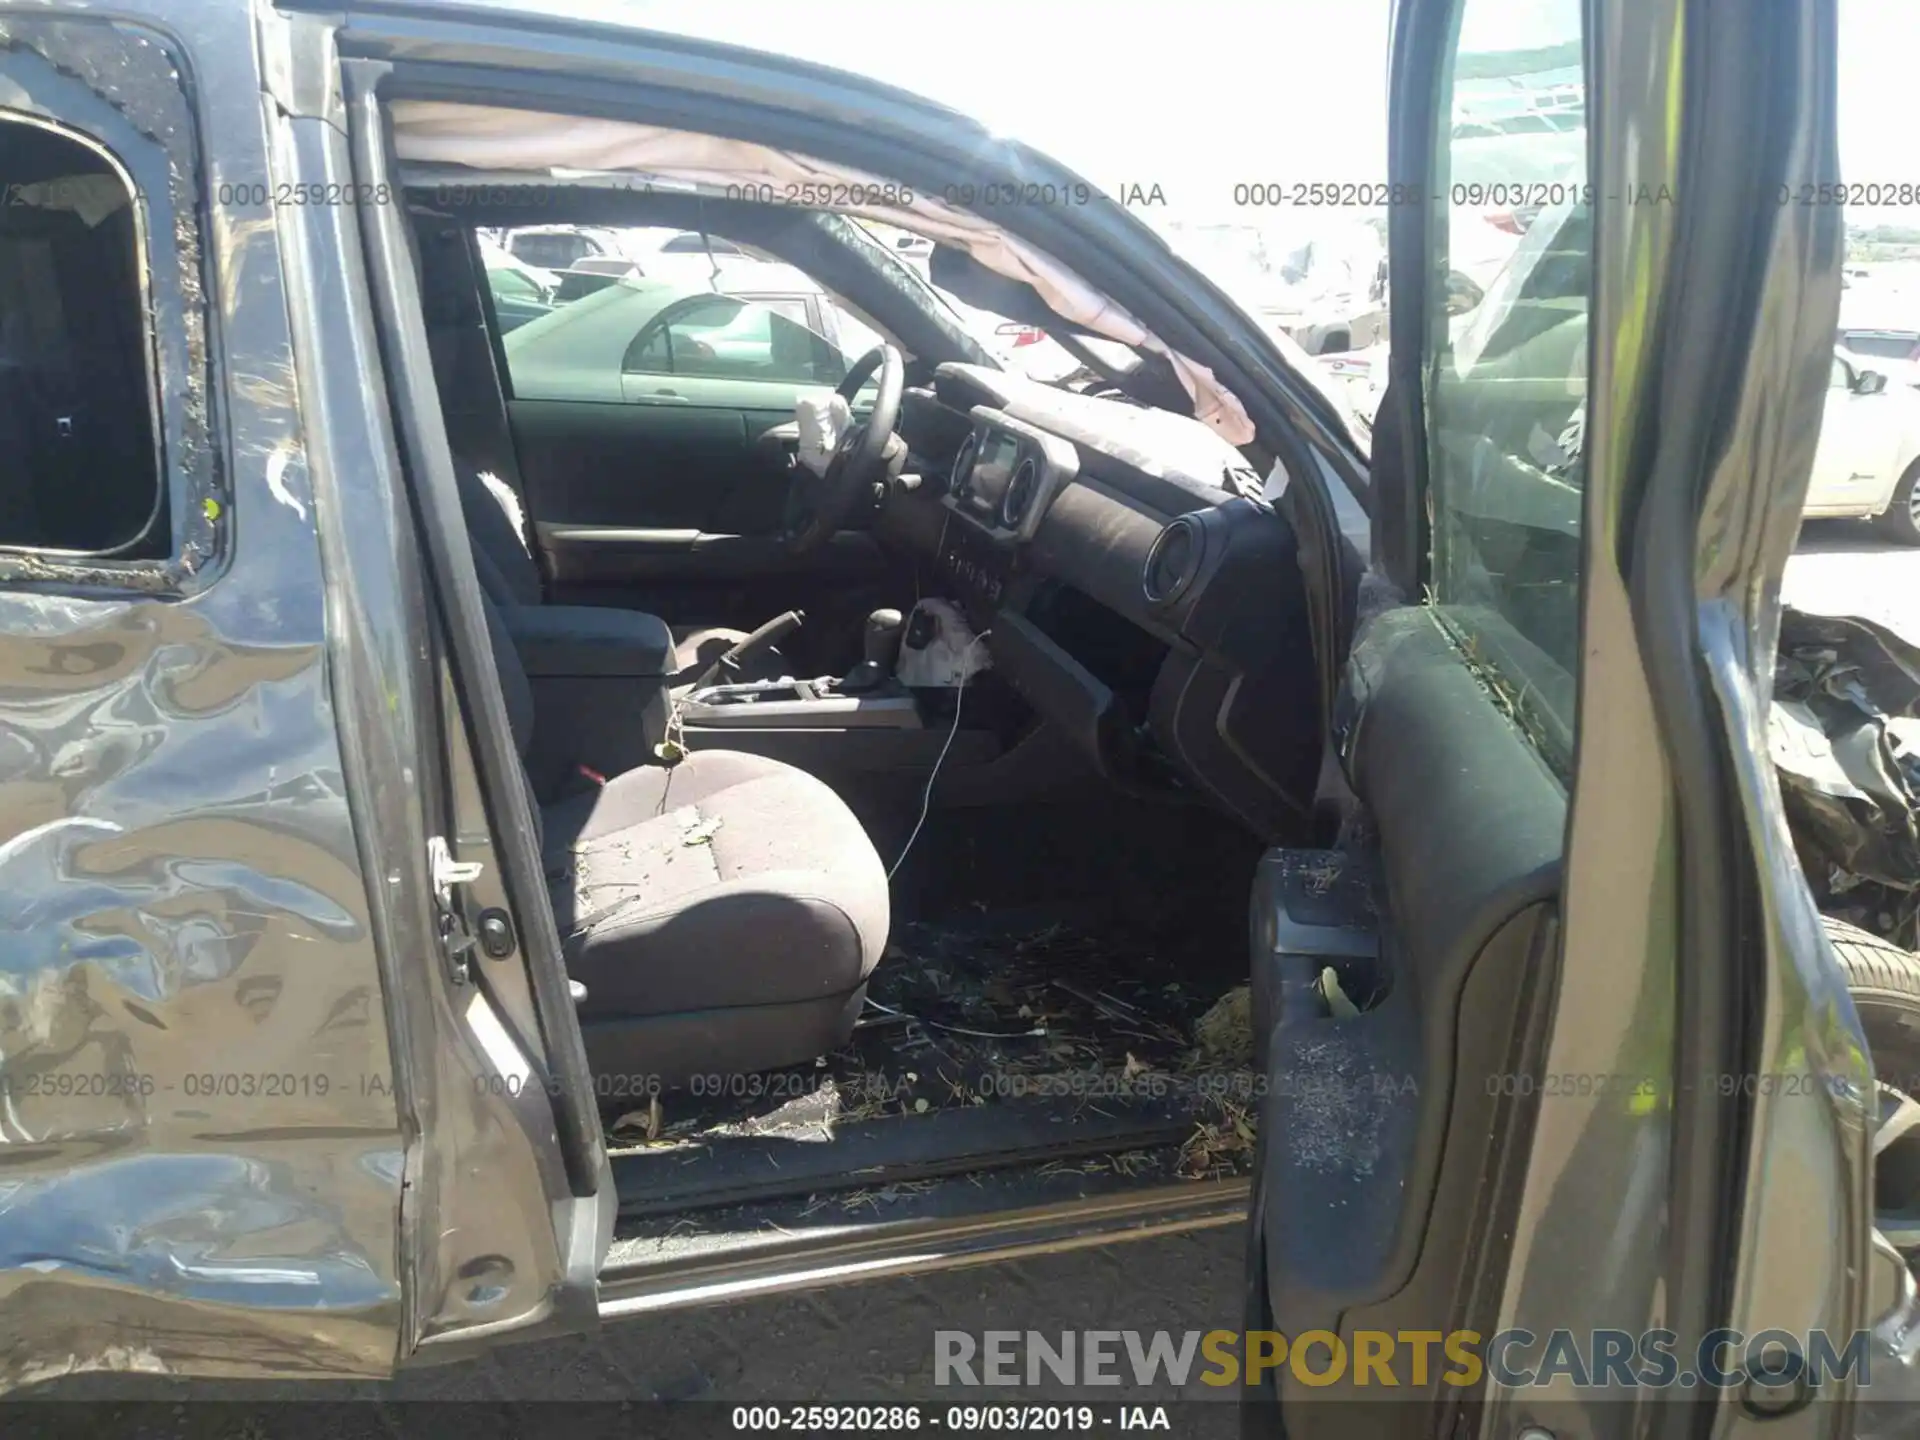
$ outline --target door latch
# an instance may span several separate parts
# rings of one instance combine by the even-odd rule
[[[434,895],[438,937],[450,979],[454,985],[465,985],[471,980],[471,959],[477,943],[468,915],[468,908],[462,888],[478,879],[484,868],[480,862],[456,862],[444,837],[432,836],[427,845],[430,877]]]

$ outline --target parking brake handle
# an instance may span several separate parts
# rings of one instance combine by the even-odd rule
[[[792,610],[778,616],[764,624],[724,653],[696,679],[690,689],[696,691],[718,683],[729,683],[731,677],[737,674],[746,659],[775,644],[800,627],[804,618],[804,611]]]

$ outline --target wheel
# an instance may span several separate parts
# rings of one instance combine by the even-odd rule
[[[1920,546],[1920,460],[1916,460],[1901,477],[1887,510],[1874,521],[1876,527],[1889,538],[1901,544]]]
[[[1876,1225],[1911,1262],[1920,1261],[1920,1125],[1911,1123],[1920,1117],[1920,956],[1844,921],[1823,917],[1870,1047],[1881,1098],[1879,1134],[1876,1139],[1875,1198]]]

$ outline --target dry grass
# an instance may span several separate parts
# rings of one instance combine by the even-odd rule
[[[1182,1145],[1176,1171],[1184,1178],[1195,1180],[1216,1179],[1238,1173],[1244,1161],[1251,1161],[1255,1143],[1254,1117],[1248,1107],[1232,1100],[1220,1099],[1215,1102],[1218,1115],[1216,1119],[1197,1123],[1194,1134]]]
[[[1252,1059],[1253,1043],[1250,987],[1242,985],[1228,992],[1195,1023],[1193,1033],[1200,1062],[1212,1065],[1244,1066]]]
[[[1252,1051],[1250,997],[1244,984],[1221,996],[1217,985],[1155,957],[1139,935],[1109,931],[1094,935],[1052,923],[1025,934],[976,935],[910,927],[890,949],[871,987],[876,1004],[847,1045],[808,1068],[757,1077],[744,1093],[699,1096],[677,1092],[620,1116],[608,1133],[618,1148],[654,1152],[806,1130],[808,1139],[829,1138],[843,1125],[1048,1097],[1081,1112],[1112,1114],[1148,1100],[1208,1117],[1182,1150],[1181,1173],[1213,1173],[1244,1149],[1239,1130],[1220,1108],[1220,1075],[1244,1071]],[[1068,1163],[1075,1174],[1138,1174],[1155,1165],[1171,1170],[1171,1147],[1153,1157],[1141,1151]],[[855,1190],[816,1197],[814,1208],[866,1209],[904,1191]],[[1245,1100],[1251,1086],[1228,1097]]]
[[[898,1182],[877,1188],[866,1188],[811,1196],[807,1205],[801,1212],[802,1217],[809,1217],[832,1206],[850,1214],[866,1210],[874,1210],[907,1197],[929,1193],[940,1182],[933,1179]]]

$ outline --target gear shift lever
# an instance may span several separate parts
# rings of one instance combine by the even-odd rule
[[[904,624],[903,616],[896,608],[874,610],[867,618],[863,634],[863,658],[840,684],[842,693],[863,693],[876,689],[892,677]]]

